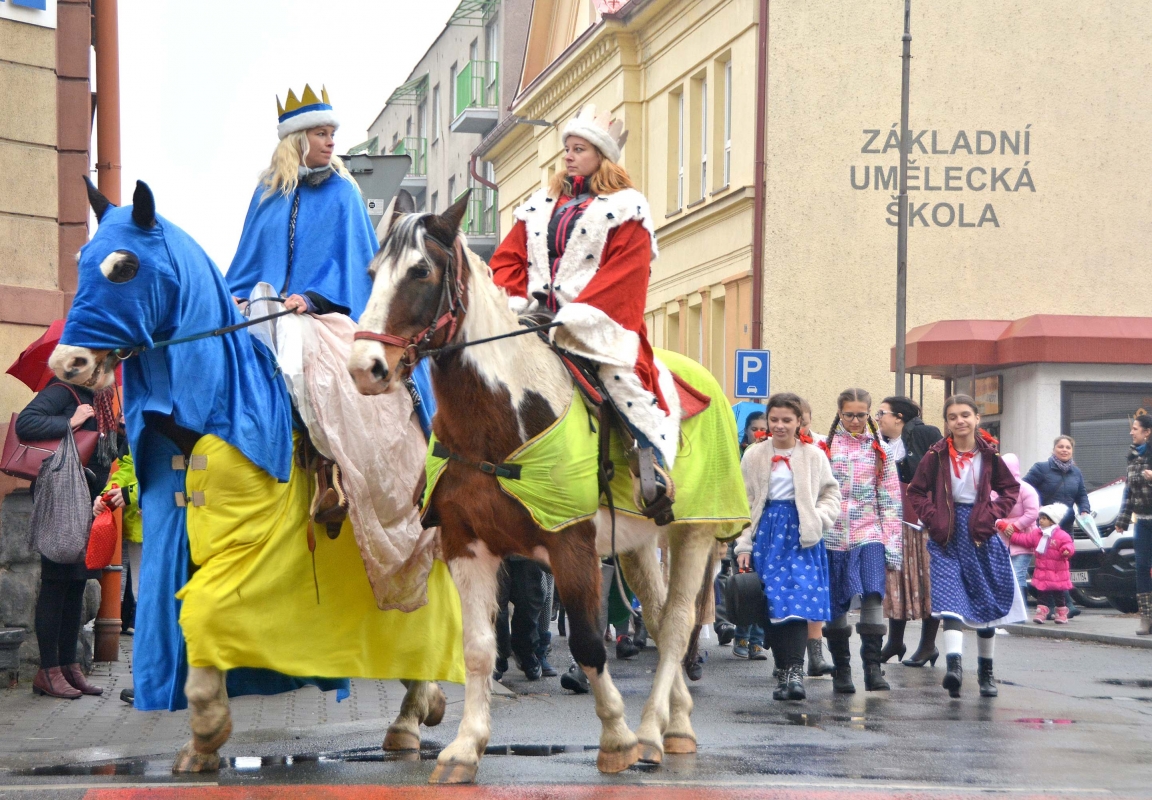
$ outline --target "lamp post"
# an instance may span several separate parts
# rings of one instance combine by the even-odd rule
[[[910,51],[911,36],[910,31],[910,0],[904,0],[904,30],[903,35],[901,103],[897,257],[896,330],[896,360],[895,395],[903,395],[905,390],[906,352],[906,297],[907,275],[907,238],[909,221],[907,183],[908,156],[911,142],[909,135],[909,109]]]

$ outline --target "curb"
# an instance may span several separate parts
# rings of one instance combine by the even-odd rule
[[[1013,635],[1027,636],[1060,640],[1072,640],[1090,642],[1118,646],[1152,649],[1152,638],[1137,638],[1133,636],[1112,635],[1070,630],[1065,627],[1051,627],[1020,624],[1002,626]]]

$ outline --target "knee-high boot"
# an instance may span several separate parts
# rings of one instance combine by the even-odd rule
[[[898,660],[902,660],[906,652],[906,646],[904,642],[904,637],[907,621],[900,619],[890,619],[888,623],[888,638],[880,653],[880,662],[885,663],[894,657]]]
[[[866,691],[883,691],[890,690],[890,686],[883,676],[883,671],[881,664],[882,643],[885,630],[883,624],[873,624],[859,623],[856,628],[861,638],[860,653],[864,668],[864,678]]]
[[[926,663],[930,663],[934,666],[939,656],[939,652],[935,645],[936,638],[940,625],[940,619],[932,617],[922,620],[920,643],[915,653],[903,662],[904,665],[912,667],[923,667]]]
[[[850,642],[851,628],[847,627],[830,629],[826,627],[823,634],[828,641],[828,647],[833,659],[834,669],[832,675],[834,693],[848,694],[855,693],[855,687],[852,680]]]

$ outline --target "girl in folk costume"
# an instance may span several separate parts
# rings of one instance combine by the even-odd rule
[[[920,643],[915,653],[902,663],[908,666],[921,667],[930,662],[934,666],[939,654],[935,644],[939,621],[931,616],[931,597],[927,538],[906,496],[907,487],[928,448],[943,438],[939,429],[921,421],[921,408],[908,397],[895,396],[884,399],[876,413],[876,422],[896,466],[900,483],[904,526],[901,570],[888,571],[883,611],[889,620],[889,637],[881,653],[882,664],[893,657],[902,659],[905,653],[904,634],[908,620],[922,620]]]
[[[998,694],[993,672],[995,626],[1026,620],[1026,609],[1013,572],[1008,549],[996,531],[996,521],[1008,517],[1019,496],[1019,483],[998,453],[996,440],[979,427],[979,414],[975,401],[967,395],[956,395],[946,400],[943,412],[949,436],[928,448],[906,493],[929,538],[932,614],[943,621],[947,672],[942,683],[952,697],[959,697],[962,683],[962,647],[964,626],[978,629],[978,679],[981,696],[994,697]]]
[[[860,621],[856,628],[862,639],[860,653],[864,666],[865,688],[869,691],[890,689],[880,665],[884,627],[882,607],[886,589],[886,572],[901,568],[903,543],[899,484],[895,462],[888,455],[870,415],[871,397],[864,389],[847,389],[838,396],[838,415],[821,446],[829,458],[842,495],[842,509],[834,529],[827,535],[833,620],[824,630],[834,662],[833,685],[836,693],[853,693],[849,640],[852,632],[846,616],[854,597],[860,596]]]
[[[658,255],[649,204],[618,163],[627,135],[620,122],[598,114],[590,104],[563,128],[565,170],[556,174],[549,186],[534,193],[513,214],[516,222],[489,262],[495,282],[507,292],[512,309],[522,314],[553,314],[561,326],[550,331],[556,345],[599,364],[599,375],[636,442],[643,475],[645,461],[670,472],[678,447],[680,403],[671,372],[654,359],[643,316],[652,261]],[[656,495],[644,497],[651,515],[668,502],[661,486]]]
[[[751,509],[751,524],[739,537],[735,549],[739,568],[754,567],[763,582],[767,603],[767,639],[776,663],[778,685],[772,697],[778,700],[800,700],[806,697],[803,680],[804,655],[809,620],[826,621],[831,619],[828,557],[823,539],[840,514],[841,494],[829,464],[817,447],[798,440],[802,412],[801,399],[794,394],[780,393],[769,397],[767,409],[771,438],[747,450],[741,465]]]
[[[277,98],[279,141],[268,167],[262,172],[247,213],[237,251],[226,274],[229,290],[242,305],[278,295],[284,298],[284,309],[323,316],[338,341],[352,324],[326,315],[340,314],[357,322],[370,296],[373,285],[366,268],[378,249],[376,237],[357,185],[335,151],[334,137],[339,123],[324,87],[319,98],[307,84],[299,99],[291,90],[283,107]],[[313,370],[304,362],[315,354],[316,332],[306,333],[299,327],[278,323],[266,341],[277,354],[293,396],[293,401],[317,451],[316,465],[317,491],[313,506],[314,522],[328,526],[329,535],[335,536],[350,507],[346,489],[354,493],[360,490],[347,484],[340,467],[360,465],[336,464],[334,450],[344,446],[331,442],[308,398],[303,372]],[[428,436],[434,405],[427,364],[419,366],[408,385],[416,416]],[[252,316],[263,316],[279,309],[263,303]]]

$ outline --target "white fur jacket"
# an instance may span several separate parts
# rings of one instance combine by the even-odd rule
[[[841,498],[839,486],[833,475],[827,456],[817,446],[798,442],[790,458],[794,481],[795,497],[800,527],[800,542],[802,547],[812,547],[822,539],[824,532],[833,528],[841,511]],[[741,466],[751,511],[751,525],[742,532],[735,546],[735,554],[752,553],[754,538],[761,515],[768,500],[769,486],[775,452],[771,439],[750,446],[745,452]]]

